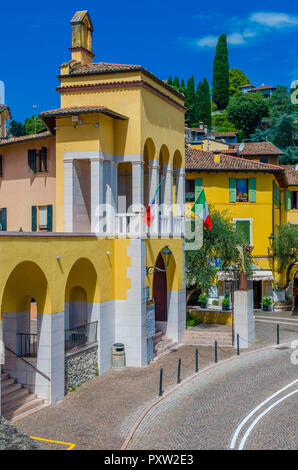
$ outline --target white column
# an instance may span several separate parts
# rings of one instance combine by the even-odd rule
[[[73,196],[74,174],[74,164],[73,159],[69,160],[64,160],[64,228],[65,232],[73,232]]]
[[[154,196],[154,195],[159,184],[159,162],[156,160],[150,160],[149,163],[149,203]],[[152,224],[150,228],[150,236],[154,235],[157,236],[159,231],[159,193],[155,197],[154,214],[154,218]]]
[[[185,168],[175,169],[176,181],[176,206],[177,204],[176,213],[177,215],[182,216],[184,215],[185,201]]]
[[[132,212],[136,214],[133,221],[130,222],[130,231],[135,234],[141,236],[143,235],[145,226],[143,218],[144,214],[144,204],[143,206],[144,198],[144,166],[143,161],[133,161],[132,164]]]
[[[103,183],[103,158],[101,157],[90,159],[91,173],[91,232],[102,232],[103,200],[104,200],[103,195],[104,186]]]
[[[164,235],[166,235],[172,233],[173,217],[172,209],[173,203],[173,169],[171,164],[167,164],[169,165],[164,165],[163,172],[165,176],[165,182],[163,183],[164,187],[164,198],[163,205],[164,203],[163,214],[167,216],[168,216],[169,220],[168,221],[168,229]]]

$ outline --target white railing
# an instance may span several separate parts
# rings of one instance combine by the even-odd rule
[[[109,235],[113,235],[123,237],[136,237],[140,236],[159,237],[167,237],[172,236],[181,237],[184,233],[184,218],[180,216],[172,216],[157,214],[152,222],[149,228],[145,222],[143,213],[117,213],[115,216],[115,223],[106,224],[114,228],[110,231],[109,229]]]

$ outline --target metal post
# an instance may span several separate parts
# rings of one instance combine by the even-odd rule
[[[239,334],[237,334],[237,355],[240,355],[239,340]]]
[[[215,363],[219,362],[218,361],[218,356],[217,345],[217,341],[216,339],[214,344],[215,350]]]
[[[281,325],[277,324],[277,344],[280,344],[280,326]]]
[[[196,348],[196,352],[195,356],[196,366],[195,370],[197,373],[199,369],[198,368],[198,348]]]
[[[162,396],[163,394],[162,386],[163,372],[163,368],[161,368],[160,371],[160,376],[159,391],[159,396]]]
[[[154,339],[152,336],[151,341],[151,359],[153,362],[154,358]]]
[[[179,384],[181,381],[181,358],[179,358],[178,363],[178,372],[177,383]]]

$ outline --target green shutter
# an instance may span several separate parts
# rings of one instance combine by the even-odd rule
[[[2,208],[1,211],[1,229],[2,231],[6,231],[7,229],[7,210],[6,208]]]
[[[41,165],[40,171],[47,171],[47,147],[42,147],[41,151],[40,152],[40,167]]]
[[[32,206],[32,231],[36,231],[37,229],[37,206]]]
[[[251,243],[250,236],[250,221],[241,220],[237,220],[236,223],[236,232],[240,234],[242,236],[243,242],[249,244]]]
[[[275,182],[274,183],[273,190],[273,194],[274,202],[279,208],[280,206],[280,191]]]
[[[256,179],[255,177],[251,177],[250,179],[249,177],[249,201],[253,203],[257,202],[256,201]]]
[[[53,207],[52,205],[48,205],[47,208],[47,231],[52,231],[52,219],[53,211]]]
[[[29,148],[28,153],[28,168],[29,172],[34,173],[36,173],[36,150],[30,150]]]
[[[196,200],[200,193],[202,189],[202,178],[196,178],[195,183],[195,200]]]
[[[230,177],[229,180],[229,201],[234,203],[235,201],[236,203],[236,179],[232,177]]]
[[[291,201],[290,192],[289,190],[285,190],[284,195],[285,210],[290,210],[291,208]]]

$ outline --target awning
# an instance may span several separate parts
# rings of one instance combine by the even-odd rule
[[[250,279],[257,281],[263,281],[267,280],[271,281],[274,280],[273,273],[272,275],[272,270],[270,270],[254,269],[252,275],[249,276]],[[217,276],[219,281],[232,281],[234,278],[233,273],[228,271],[224,272],[225,271],[218,271]]]

